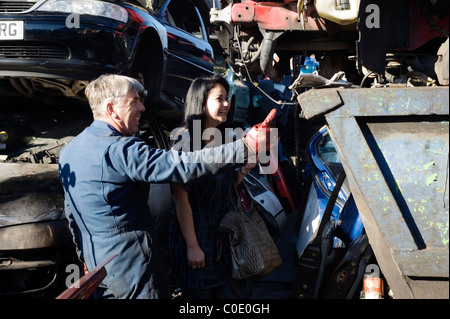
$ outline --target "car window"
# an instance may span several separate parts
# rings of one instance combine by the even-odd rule
[[[182,0],[176,0],[178,1],[173,1],[169,4],[168,11],[166,17],[169,24],[175,27],[183,30],[199,38],[204,39],[204,36],[202,24],[197,8],[190,1]]]
[[[337,153],[333,143],[329,134],[326,134],[318,143],[318,148],[317,146],[318,154],[324,163],[340,163],[340,160]]]

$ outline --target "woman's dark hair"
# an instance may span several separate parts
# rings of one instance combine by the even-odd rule
[[[218,75],[208,77],[199,77],[193,81],[187,93],[185,101],[184,121],[182,126],[188,129],[191,140],[191,151],[193,147],[192,139],[193,137],[193,126],[194,120],[201,120],[201,132],[205,131],[204,130],[205,110],[209,92],[218,84],[222,85],[225,89],[228,96],[229,91],[229,85],[225,78]],[[224,124],[221,124],[216,128],[222,131],[222,136],[224,136]],[[204,147],[204,141],[202,140],[202,147]]]

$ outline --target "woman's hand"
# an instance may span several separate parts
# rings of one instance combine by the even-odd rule
[[[205,255],[201,248],[199,247],[195,230],[192,211],[189,201],[188,194],[185,189],[183,184],[179,183],[173,183],[172,186],[173,197],[175,202],[178,221],[187,246],[187,260],[188,266],[194,269],[203,268],[205,267]]]
[[[245,176],[246,175],[256,166],[257,162],[256,161],[254,162],[248,162],[246,165],[239,168],[240,169],[240,173]]]
[[[235,178],[234,183],[235,186],[239,185],[243,180],[245,176],[246,175],[256,166],[257,162],[256,161],[254,162],[247,162],[247,164],[236,169],[236,174]]]
[[[188,247],[187,255],[188,259],[188,266],[194,269],[204,268],[205,266],[205,255],[202,249],[197,245],[193,245],[192,247]]]

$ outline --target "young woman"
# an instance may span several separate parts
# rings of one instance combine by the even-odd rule
[[[217,227],[224,214],[233,207],[231,200],[235,185],[241,182],[246,174],[257,164],[250,163],[238,169],[211,176],[205,177],[185,184],[177,183],[172,184],[172,188],[176,211],[170,223],[169,243],[171,263],[174,278],[181,287],[183,296],[189,299],[228,299],[237,297],[230,285],[230,280],[217,262],[215,248]],[[173,148],[185,151],[194,150],[196,145],[202,148],[224,143],[226,135],[225,126],[230,108],[228,97],[229,86],[225,79],[219,76],[198,78],[194,81],[187,93],[185,104],[185,120],[179,131],[178,139]],[[239,288],[241,297],[249,297],[249,283],[234,281],[234,286]]]

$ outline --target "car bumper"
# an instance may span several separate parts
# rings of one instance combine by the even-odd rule
[[[66,23],[67,15],[44,15],[36,13],[25,16],[18,15],[7,19],[0,17],[0,21],[24,21],[24,40],[0,40],[0,76],[6,77],[23,76],[34,76],[50,78],[63,78],[77,80],[89,80],[103,73],[118,73],[127,72],[131,66],[131,58],[138,33],[136,29],[115,21],[98,17],[80,16],[79,27],[69,28]]]

